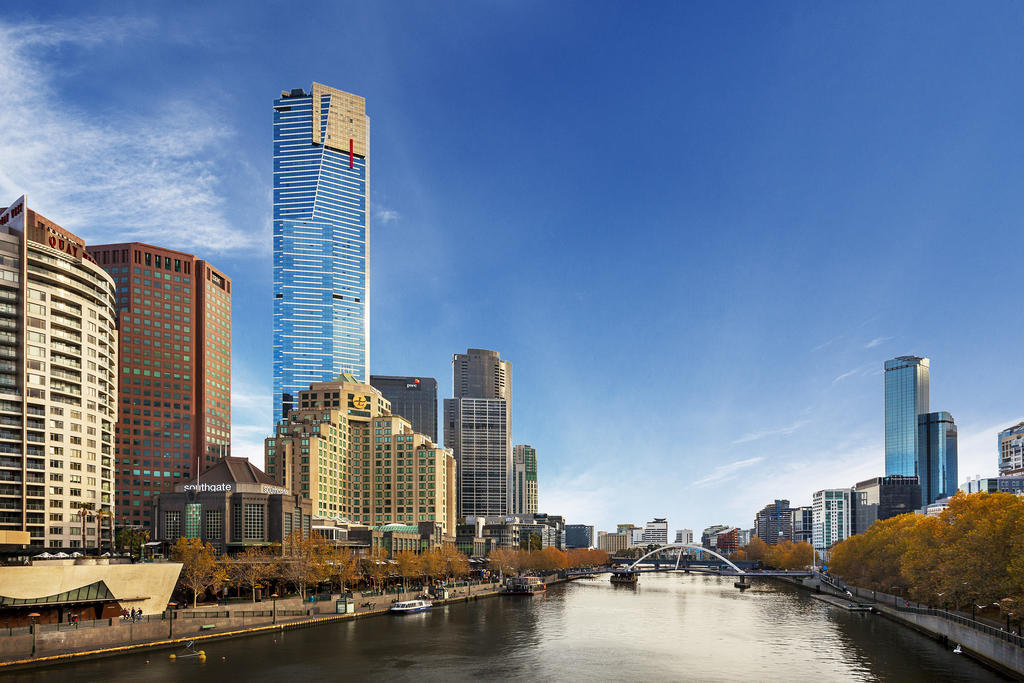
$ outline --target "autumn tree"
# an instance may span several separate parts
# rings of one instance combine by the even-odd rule
[[[387,554],[384,549],[379,547],[372,550],[363,558],[362,563],[363,571],[371,585],[377,590],[381,587],[389,573],[389,567]]]
[[[454,577],[463,576],[468,573],[469,567],[467,558],[457,549],[451,545],[442,545],[439,550],[442,564],[444,568],[444,576],[449,580]]]
[[[420,574],[421,557],[414,552],[409,550],[405,550],[396,554],[394,558],[397,564],[397,569],[402,580],[403,590],[408,590],[408,579]]]
[[[210,589],[214,589],[220,586],[226,578],[226,572],[223,565],[216,560],[214,548],[208,543],[203,543],[200,539],[194,538],[179,537],[171,550],[172,559],[183,564],[177,583],[186,590],[191,592],[193,596],[193,607],[197,605],[198,596]]]
[[[332,579],[337,581],[342,592],[346,591],[349,584],[353,582],[358,577],[359,573],[358,561],[355,555],[349,548],[334,548],[329,554],[329,573]]]
[[[279,564],[281,576],[286,581],[293,585],[304,600],[308,586],[315,585],[330,580],[332,573],[330,557],[334,547],[316,533],[306,537],[296,530],[286,538],[282,548],[284,554]]]
[[[242,553],[232,558],[227,564],[226,568],[229,581],[234,585],[240,588],[246,587],[251,589],[252,601],[256,602],[256,589],[277,572],[277,566],[269,554],[261,548],[250,546]]]
[[[498,571],[501,578],[505,573],[510,573],[516,569],[517,563],[516,550],[501,547],[492,549],[487,558],[488,564],[492,570]]]

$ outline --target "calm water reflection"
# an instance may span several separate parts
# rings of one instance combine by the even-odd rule
[[[605,578],[555,587],[540,598],[496,598],[403,617],[382,617],[280,634],[204,644],[209,660],[203,665],[194,661],[168,662],[166,650],[12,676],[14,680],[164,681],[312,681],[340,679],[409,681],[484,678],[547,680],[613,679],[623,680],[918,681],[969,681],[1002,680],[994,673],[916,633],[875,615],[853,614],[826,606],[794,588],[767,583],[741,594],[728,579],[701,576],[644,575],[638,588],[613,587]]]

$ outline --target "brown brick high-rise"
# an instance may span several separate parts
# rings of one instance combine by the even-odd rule
[[[152,528],[152,496],[173,491],[176,484],[189,480],[230,453],[230,406],[231,282],[221,271],[190,254],[140,243],[91,246],[88,251],[116,282],[120,338],[119,420],[115,439],[117,524]]]

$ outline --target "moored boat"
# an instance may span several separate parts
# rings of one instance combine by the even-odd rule
[[[633,571],[624,570],[622,571],[613,571],[610,578],[611,583],[621,585],[636,585],[638,582],[638,573]]]
[[[420,599],[396,602],[390,609],[389,612],[396,614],[404,614],[420,612],[428,610],[432,608],[432,603],[428,600]]]
[[[501,593],[505,595],[519,595],[532,596],[546,591],[546,586],[540,577],[531,577],[510,577],[502,588]]]

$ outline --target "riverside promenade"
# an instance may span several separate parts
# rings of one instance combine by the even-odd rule
[[[296,597],[258,603],[234,603],[166,611],[159,615],[149,615],[136,623],[114,619],[68,624],[36,625],[34,634],[30,627],[0,628],[0,672],[66,662],[79,658],[106,657],[147,649],[183,647],[187,643],[243,636],[277,630],[286,630],[386,614],[394,601],[416,598],[417,591],[364,595],[357,592],[353,597],[355,612],[337,614],[336,603],[342,595],[334,593],[329,601],[305,602]],[[500,582],[471,583],[459,582],[448,587],[448,598],[432,600],[438,606],[496,596],[500,591]],[[557,583],[565,580],[552,576],[547,583]]]

